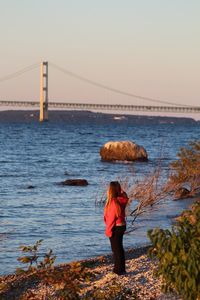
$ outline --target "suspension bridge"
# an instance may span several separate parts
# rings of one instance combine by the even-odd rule
[[[9,100],[0,100],[0,106],[19,107],[40,107],[40,121],[48,121],[48,109],[50,108],[69,109],[86,110],[123,111],[133,111],[152,112],[193,113],[200,113],[200,106],[193,106],[175,103],[167,101],[163,101],[158,99],[136,95],[128,92],[113,88],[103,84],[94,81],[51,63],[45,62],[40,63],[40,101],[31,101]],[[49,65],[53,68],[67,75],[75,78],[84,82],[100,88],[123,96],[127,96],[135,99],[148,101],[152,103],[156,103],[156,105],[142,105],[110,104],[81,103],[57,102],[49,101],[48,84],[48,77]],[[38,63],[34,65],[30,66],[11,74],[4,77],[0,78],[0,83],[14,78],[20,76],[25,73],[38,67]]]

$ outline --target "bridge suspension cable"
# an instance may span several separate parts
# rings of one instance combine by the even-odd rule
[[[88,83],[92,85],[109,91],[126,96],[139,99],[144,100],[151,102],[164,104],[176,106],[189,107],[189,105],[183,104],[167,101],[162,100],[154,98],[138,95],[124,91],[99,83],[90,79],[75,73],[62,67],[60,67],[55,64],[51,62],[49,62],[49,65],[55,69],[56,69],[69,76],[73,77],[82,81]]]
[[[6,81],[10,79],[12,79],[16,77],[20,76],[25,73],[30,71],[39,67],[40,64],[38,63],[34,63],[36,64],[31,65],[19,70],[19,71],[12,73],[1,78],[0,79],[0,83],[4,81]]]
[[[148,101],[150,102],[165,104],[174,106],[190,108],[190,105],[177,103],[169,101],[166,101],[154,98],[138,95],[124,91],[119,89],[113,88],[104,84],[97,82],[85,77],[71,71],[62,67],[60,67],[55,64],[51,62],[48,64],[55,69],[56,69],[69,76],[73,77],[82,81],[90,84],[97,87],[119,94],[130,97]],[[0,78],[0,83],[14,78],[22,75],[25,73],[37,68],[39,68],[40,64],[41,63],[37,63],[33,64],[8,75]],[[200,106],[195,106],[200,109]]]

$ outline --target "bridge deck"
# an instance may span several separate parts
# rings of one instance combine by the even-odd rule
[[[165,112],[186,113],[184,112],[190,113],[188,112],[195,113],[200,113],[200,106],[162,106],[140,105],[133,105],[111,104],[99,104],[79,103],[75,103],[53,102],[49,102],[48,105],[49,108],[61,108],[82,110],[86,109],[95,110],[102,110],[135,111],[156,112]],[[14,101],[10,100],[8,101],[4,100],[0,100],[0,106],[25,107],[38,107],[39,110],[39,101]]]

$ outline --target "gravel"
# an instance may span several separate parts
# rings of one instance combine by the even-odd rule
[[[85,260],[80,262],[86,266],[93,276],[91,277],[89,281],[79,282],[81,286],[80,294],[80,299],[93,290],[105,292],[109,287],[117,284],[119,286],[124,290],[128,290],[132,292],[126,294],[126,299],[151,300],[181,300],[181,298],[174,293],[169,295],[164,294],[161,290],[162,280],[154,276],[154,271],[156,268],[156,261],[152,261],[147,255],[148,246],[143,248],[131,249],[126,251],[126,274],[118,276],[112,272],[113,264],[112,259],[112,255],[102,256]],[[59,296],[55,287],[50,284],[48,285],[39,280],[35,274],[24,275],[17,275],[14,274],[0,277],[0,300],[50,300],[59,300],[64,299]],[[55,267],[65,269],[70,264],[63,264]],[[87,298],[91,300],[95,298]],[[115,299],[122,299],[117,297]]]

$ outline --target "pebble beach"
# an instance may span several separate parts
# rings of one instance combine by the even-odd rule
[[[153,275],[156,268],[156,261],[152,261],[147,255],[148,247],[144,247],[142,248],[130,249],[126,251],[126,274],[119,276],[112,272],[113,267],[111,254],[81,261],[88,269],[92,276],[90,280],[77,282],[81,287],[79,293],[79,299],[85,299],[84,297],[94,290],[98,291],[99,296],[104,293],[104,295],[109,287],[120,286],[122,291],[112,299],[120,299],[161,300],[181,300],[182,298],[175,294],[164,294],[161,289],[162,283],[161,278],[157,278]],[[28,299],[33,300],[45,300],[49,299],[56,300],[60,300],[65,299],[58,295],[58,288],[50,284],[46,285],[40,280],[35,280],[35,277],[31,275],[26,275],[9,275],[0,277],[0,285],[1,289],[0,296],[0,300],[24,300]],[[54,267],[62,270],[67,269],[68,264],[64,264]],[[89,296],[88,295],[88,299],[95,299]],[[123,291],[126,291],[126,295],[123,295]]]

